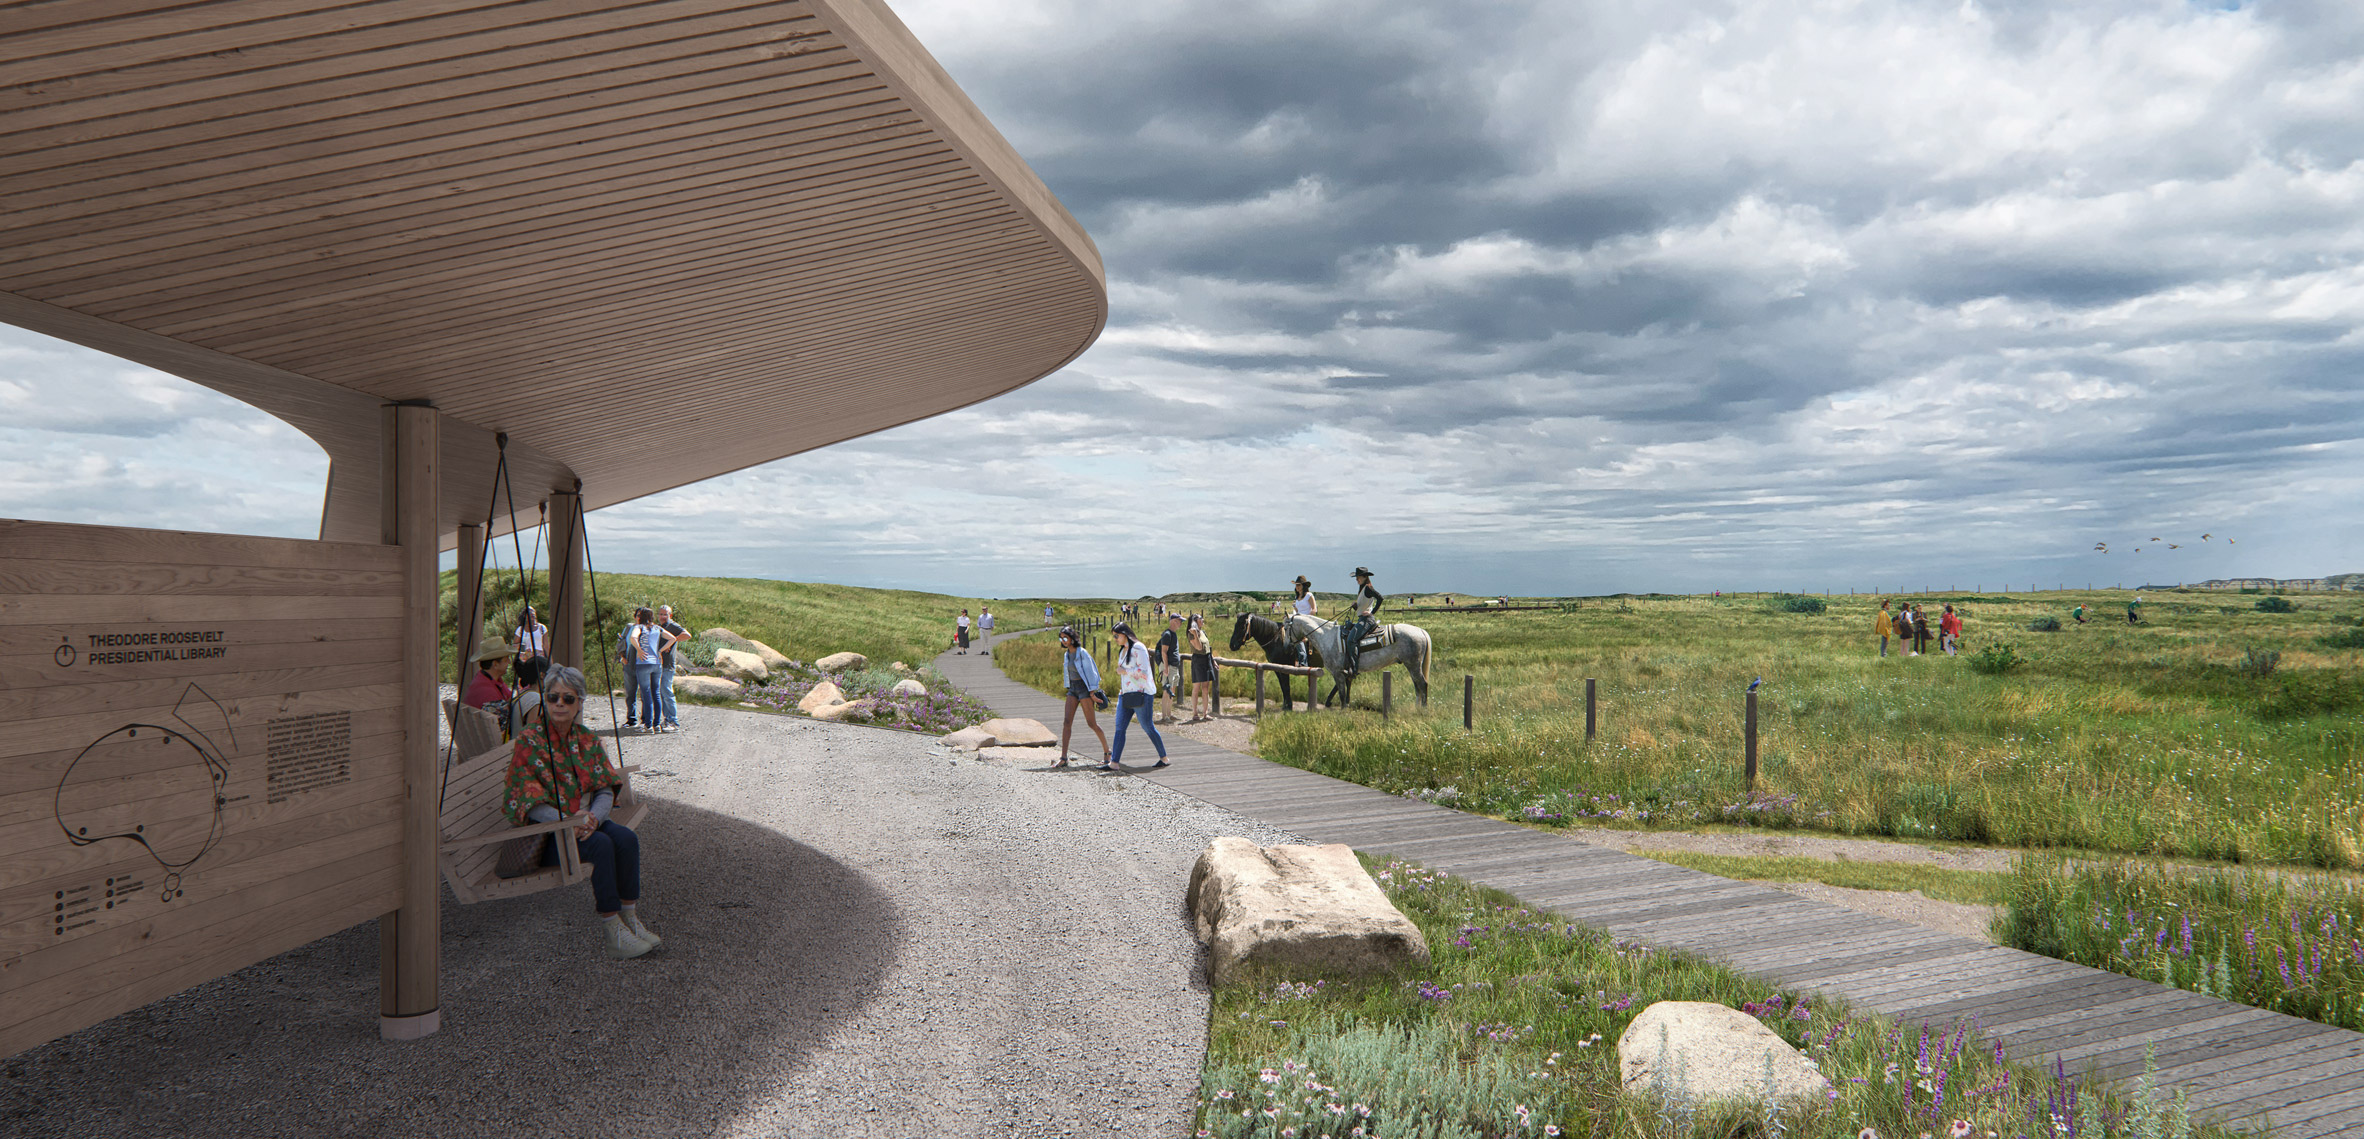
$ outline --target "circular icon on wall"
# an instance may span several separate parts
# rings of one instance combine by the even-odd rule
[[[55,651],[53,655],[59,667],[73,667],[78,657],[77,651],[69,641],[61,644]]]

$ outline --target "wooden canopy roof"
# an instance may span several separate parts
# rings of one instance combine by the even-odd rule
[[[0,319],[177,373],[278,415],[319,441],[333,460],[322,538],[377,541],[383,405],[426,400],[445,413],[443,534],[482,516],[493,465],[493,431],[506,431],[516,492],[527,501],[581,478],[587,506],[611,504],[943,412],[1017,388],[1062,366],[1095,339],[1106,317],[1104,272],[1087,234],[879,0],[33,0],[0,4]]]

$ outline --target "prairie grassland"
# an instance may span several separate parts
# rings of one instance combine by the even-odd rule
[[[2200,870],[2128,860],[2068,863],[2042,855],[2018,858],[2007,908],[1996,928],[2005,945],[2350,1029],[2364,1028],[2364,885],[2349,877],[2241,868]]]
[[[1939,1134],[2084,1139],[2225,1139],[2224,1130],[2194,1125],[2186,1103],[2141,1080],[2130,1096],[2113,1095],[2083,1076],[2012,1064],[1968,1023],[1907,1026],[1852,1013],[1841,1003],[1781,992],[1723,966],[1612,939],[1492,890],[1408,864],[1364,859],[1393,902],[1421,928],[1433,954],[1430,964],[1395,976],[1353,978],[1259,972],[1214,989],[1197,1133],[1209,1137],[1490,1136],[1581,1136],[1587,1139],[1711,1139],[1742,1134],[1818,1139]],[[1747,1011],[1810,1057],[1834,1085],[1823,1101],[1804,1105],[1743,1101],[1684,1107],[1665,1085],[1626,1092],[1616,1045],[1635,1015],[1663,1000],[1714,1001]]]
[[[1373,677],[1356,686],[1356,711],[1266,716],[1256,738],[1262,756],[1387,790],[1546,825],[1580,819],[1638,827],[1723,822],[2008,845],[2349,867],[2360,865],[2359,709],[2364,709],[2364,673],[2357,650],[2325,644],[2354,636],[2364,597],[2297,595],[2295,613],[2259,613],[2256,597],[2229,593],[2147,593],[2142,625],[2124,622],[2125,593],[2063,594],[1913,597],[1933,613],[1950,601],[1965,615],[1964,656],[1878,657],[1871,598],[1832,598],[1824,615],[1783,612],[1764,597],[1607,599],[1560,612],[1419,615],[1438,646],[1431,709],[1410,715],[1408,686],[1399,681],[1394,722],[1380,722]],[[1743,691],[1754,676],[1766,679],[1759,696],[1760,783],[1752,796],[1741,777]],[[1996,675],[1974,669],[1970,652],[2008,646],[2024,663]],[[1600,735],[1583,737],[1584,678],[1600,681]],[[1460,727],[1459,679],[1476,676],[1477,730]],[[2033,619],[2060,617],[2063,632],[2029,632]],[[2067,621],[2079,600],[2091,607],[2092,625]]]
[[[861,652],[880,667],[898,659],[919,668],[949,646],[957,613],[966,606],[974,617],[983,603],[978,599],[919,592],[741,578],[651,576],[602,572],[597,577],[599,600],[609,613],[608,635],[615,636],[635,606],[671,604],[691,632],[720,626],[765,643],[793,659],[808,661],[839,651]],[[514,571],[487,575],[488,626],[503,630],[514,628],[520,604]],[[442,576],[443,675],[451,675],[457,574],[447,572]],[[1039,625],[1043,599],[996,601],[997,621],[1005,628]],[[547,579],[536,586],[535,603],[548,619]],[[598,638],[586,633],[587,645]]]

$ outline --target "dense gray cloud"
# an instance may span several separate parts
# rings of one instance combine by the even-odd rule
[[[1382,569],[1384,586],[1523,592],[2139,581],[2359,571],[2364,287],[2364,17],[2352,5],[2114,0],[2076,5],[1936,2],[1406,5],[1316,0],[1217,11],[1198,4],[904,0],[897,9],[1091,230],[1109,265],[1112,318],[1102,342],[1057,377],[966,411],[602,512],[603,564],[1013,592],[1137,593],[1215,584],[1276,586],[1301,569],[1334,586],[1356,561]],[[2193,540],[2132,555],[2153,534]]]

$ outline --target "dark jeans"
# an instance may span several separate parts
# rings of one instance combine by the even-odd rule
[[[1127,692],[1120,697],[1117,727],[1112,753],[1113,761],[1121,763],[1129,722],[1137,717],[1155,747],[1160,758],[1165,758],[1166,752],[1161,737],[1153,723],[1153,693]]]
[[[592,878],[597,912],[603,915],[618,912],[624,900],[638,901],[640,893],[640,846],[635,832],[613,821],[604,821],[589,838],[578,841],[578,855],[593,866]],[[559,858],[555,845],[545,844],[542,865],[557,865]]]

